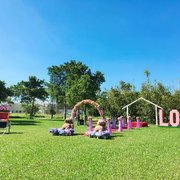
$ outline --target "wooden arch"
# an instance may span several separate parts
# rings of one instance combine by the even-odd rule
[[[94,101],[93,101],[89,99],[85,99],[87,100],[83,100],[77,103],[72,110],[71,115],[73,119],[76,117],[76,113],[80,106],[84,104],[89,104],[95,107],[98,111],[101,117],[103,117],[104,112],[102,108],[101,108],[99,104]]]

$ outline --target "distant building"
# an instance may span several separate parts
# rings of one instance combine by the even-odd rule
[[[25,112],[21,104],[19,103],[15,103],[11,105],[11,112],[14,113],[25,113]],[[39,112],[40,114],[44,114],[47,113],[47,106],[44,104],[38,104],[39,108]]]
[[[11,105],[11,112],[14,113],[25,113],[25,112],[21,104],[22,103],[15,103]],[[39,112],[37,113],[42,114],[49,114],[49,108],[50,108],[47,103],[39,103],[37,104],[39,108]],[[63,114],[64,113],[64,109],[62,108],[58,108],[58,109],[55,107],[54,107],[57,112],[55,113],[59,114]],[[67,115],[70,116],[71,116],[71,112],[72,110],[71,108],[67,108]]]
[[[38,104],[39,110],[39,112],[37,113],[44,114],[48,114],[48,105],[44,103],[45,104]]]
[[[24,113],[24,111],[22,105],[19,103],[14,103],[16,104],[12,104],[11,107],[11,112],[14,113]]]

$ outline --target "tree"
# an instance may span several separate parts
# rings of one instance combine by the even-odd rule
[[[100,105],[104,112],[104,115],[108,116],[112,116],[111,115],[110,111],[111,113],[111,108],[108,98],[108,91],[107,90],[105,91],[100,92],[97,94],[97,98],[96,102]],[[98,111],[91,111],[95,113],[91,113],[93,114],[97,115],[95,116],[100,115],[96,112]]]
[[[35,104],[36,100],[38,99],[43,101],[47,98],[48,94],[45,89],[45,84],[44,80],[37,79],[37,77],[35,76],[30,76],[28,81],[22,81],[18,83],[18,84],[11,87],[12,91],[13,89],[14,96],[19,98],[26,112],[27,113],[31,116],[28,117],[32,118],[34,114],[38,111],[38,107]]]
[[[5,99],[9,98],[7,97],[12,95],[11,89],[10,91],[10,88],[6,88],[5,83],[5,82],[0,80],[0,102],[5,101],[7,100]]]
[[[78,62],[74,60],[69,61],[71,62],[67,62],[59,66],[53,66],[48,68],[48,74],[50,75],[49,90],[51,97],[55,99],[58,104],[63,102],[64,106],[64,118],[66,118],[66,109],[67,105],[72,106],[78,102],[84,99],[92,99],[94,100],[98,91],[100,91],[100,85],[105,81],[104,76],[101,72],[97,71],[94,75],[91,71],[90,68],[81,62]]]
[[[125,81],[120,81],[119,86],[113,87],[109,90],[106,93],[106,98],[99,98],[98,101],[103,101],[103,104],[106,104],[105,110],[106,114],[111,116],[113,117],[117,116],[118,113],[122,114],[120,115],[125,115],[125,111],[121,109],[125,106],[125,105],[135,100],[138,96],[138,92],[136,92],[134,87],[132,84],[124,82]],[[130,109],[130,114],[136,115],[136,110],[137,109],[134,108]]]
[[[149,80],[142,84],[140,94],[143,97],[159,105],[165,109],[167,109],[168,111],[165,111],[164,114],[166,116],[168,112],[171,102],[172,96],[171,98],[171,93],[168,88],[164,86],[161,82],[154,81],[154,83],[151,83],[150,80]],[[140,102],[138,107],[138,112],[142,114],[145,119],[149,119],[148,121],[152,123],[156,122],[155,121],[154,107],[148,104]]]
[[[144,72],[145,75],[148,80],[149,80],[150,74],[150,72],[147,68]]]
[[[67,103],[66,96],[67,84],[66,80],[67,78],[67,74],[65,69],[63,65],[59,65],[61,66],[53,66],[48,68],[48,75],[50,76],[50,80],[48,84],[48,89],[51,99],[51,101],[56,101],[57,107],[59,104],[63,104],[64,108],[64,118],[66,118],[66,113]]]
[[[171,101],[172,99],[171,104],[171,109],[178,109],[176,110],[180,111],[180,90],[175,90],[172,94],[172,96]]]
[[[109,90],[98,95],[98,103],[103,105],[106,115],[114,117],[117,113],[117,112],[121,114],[122,115],[126,115],[125,111],[121,109],[124,106],[139,98],[139,97],[143,97],[148,100],[155,103],[164,108],[164,119],[165,121],[169,121],[168,119],[169,113],[171,109],[176,109],[180,112],[180,90],[170,91],[170,89],[162,84],[161,82],[156,82],[158,81],[151,82],[149,78],[150,74],[151,73],[147,70],[146,69],[145,74],[147,78],[145,82],[141,85],[140,91],[136,92],[134,86],[121,80],[119,86],[113,87]],[[151,123],[155,123],[155,111],[154,106],[151,105],[143,101],[138,101],[138,103],[133,104],[130,106],[129,113],[134,118],[135,116],[139,116],[144,120],[145,120]]]
[[[56,113],[55,108],[55,104],[53,104],[52,102],[48,104],[47,107],[46,112],[51,115],[51,119],[53,119],[53,117]]]

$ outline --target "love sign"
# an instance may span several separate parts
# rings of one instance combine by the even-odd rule
[[[175,109],[171,110],[169,116],[169,122],[167,123],[164,122],[163,110],[161,108],[159,111],[159,122],[160,126],[168,126],[170,125],[174,127],[180,126],[180,115],[179,111],[178,111]]]

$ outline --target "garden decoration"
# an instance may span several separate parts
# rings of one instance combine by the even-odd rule
[[[163,110],[159,110],[159,122],[160,126],[170,126],[175,127],[180,126],[180,114],[178,110],[174,109],[170,111],[169,116],[169,122],[164,122],[164,119]],[[175,121],[174,119],[175,117]]]
[[[131,116],[128,116],[127,120],[127,124],[124,123],[124,118],[125,117],[122,116],[118,117],[118,120],[119,124],[118,129],[113,129],[113,132],[117,132],[115,131],[121,132],[125,129],[139,128],[142,127],[148,127],[148,123],[146,122],[141,122],[141,121],[140,117],[136,117],[136,121],[134,122],[132,121]]]
[[[133,104],[141,100],[145,101],[150,104],[154,106],[155,107],[155,111],[156,125],[158,125],[158,107],[159,109],[163,109],[163,108],[154,103],[150,101],[145,99],[146,98],[141,97],[140,98],[123,107],[122,109],[126,109],[126,114],[128,118],[129,114],[129,107]],[[148,125],[147,122],[146,124]]]
[[[132,122],[131,121],[132,127],[133,128],[137,128],[144,127],[148,127],[148,122],[142,122],[140,118],[138,117],[136,117],[136,121]],[[140,119],[137,119],[138,118]]]
[[[124,117],[122,116],[120,116],[117,118],[118,122],[118,126],[116,125],[118,127],[114,128],[116,126],[114,125],[110,126],[111,122],[112,122],[112,124],[116,122],[115,121],[114,119],[111,121],[111,119],[108,119],[107,124],[107,128],[110,133],[113,132],[120,132],[124,131],[124,129],[140,128],[141,127],[148,127],[148,123],[146,122],[141,122],[141,121],[140,117],[136,117],[136,121],[134,122],[132,122],[132,120],[131,116],[128,116],[127,120],[127,124],[125,124],[124,119]]]
[[[89,117],[88,120],[88,132],[92,132],[93,130],[92,121],[92,117]]]
[[[66,136],[72,136],[74,133],[74,129],[70,128],[71,129],[67,129],[55,128],[51,128],[50,131],[51,134],[52,132],[52,135],[61,136],[59,135]]]
[[[122,121],[121,119],[122,123],[122,128],[125,128],[125,121],[123,115],[122,117]]]
[[[116,129],[117,128],[116,125],[116,119],[114,117],[112,120],[112,129]]]
[[[0,105],[0,129],[3,129],[4,130],[3,135],[7,130],[8,132],[9,134],[10,132],[10,130],[11,124],[9,120],[10,111],[10,107],[7,105]]]
[[[73,122],[71,118],[67,118],[65,121],[65,122],[61,128],[51,128],[49,132],[53,134],[51,135],[55,135],[59,136],[57,135],[64,136],[72,136],[74,133],[74,126]]]
[[[131,116],[128,116],[127,119],[127,124],[125,124],[125,121],[123,116],[121,116],[117,118],[118,120],[118,127],[115,128],[117,129],[111,128],[109,126],[108,130],[109,128],[109,131],[116,132],[122,132],[125,130],[123,129],[127,129],[129,130],[133,128],[147,127],[148,125],[148,123],[146,122],[142,122],[140,121],[140,117],[137,117],[136,122],[133,122]],[[113,119],[112,122],[113,124]]]
[[[87,99],[82,101],[81,101],[76,104],[72,110],[71,117],[74,120],[76,116],[76,113],[81,105],[85,104],[89,104],[93,106],[98,110],[99,114],[100,115],[102,119],[98,121],[97,127],[96,126],[94,130],[93,131],[92,122],[92,117],[88,117],[88,130],[84,135],[92,137],[95,137],[99,139],[104,139],[102,138],[106,139],[110,138],[110,132],[105,129],[104,128],[104,122],[106,126],[106,123],[104,119],[103,121],[104,112],[100,105],[97,103],[89,99]],[[99,127],[100,128],[99,130],[97,129]]]
[[[93,122],[92,117],[88,117],[88,131],[84,133],[84,135],[89,136],[90,136],[90,135],[93,131]]]
[[[99,119],[101,120],[98,120],[96,127],[94,129],[90,134],[90,138],[94,138],[94,137],[98,139],[109,139],[111,138],[110,134],[111,134],[106,128],[106,121],[103,119]]]
[[[101,108],[99,104],[89,99],[87,99],[77,103],[72,110],[71,115],[71,117],[70,118],[66,120],[66,123],[61,127],[63,128],[51,128],[49,132],[53,134],[54,135],[73,135],[74,131],[74,125],[73,122],[76,116],[76,113],[80,106],[84,104],[89,104],[94,106],[98,111],[101,117],[103,118],[104,113],[102,108]],[[89,132],[91,132],[92,128],[92,119],[91,119],[89,128]],[[67,123],[73,125],[73,127],[69,128],[66,128]],[[70,122],[67,122],[68,121],[70,120]]]
[[[109,117],[107,120],[107,129],[111,134],[112,132],[111,123],[111,119]]]
[[[119,126],[118,131],[121,132],[123,131],[123,124],[124,126],[123,122],[124,120],[123,116],[121,116],[118,118],[119,124]]]
[[[140,117],[136,117],[136,128],[140,128]]]
[[[104,112],[100,105],[94,101],[90,100],[91,99],[85,99],[87,100],[83,100],[77,103],[72,110],[71,115],[71,119],[72,117],[73,121],[76,116],[76,114],[80,106],[84,104],[89,104],[95,107],[98,111],[101,117],[103,118]]]
[[[128,129],[132,129],[132,123],[131,116],[128,116],[127,121],[127,127]]]

